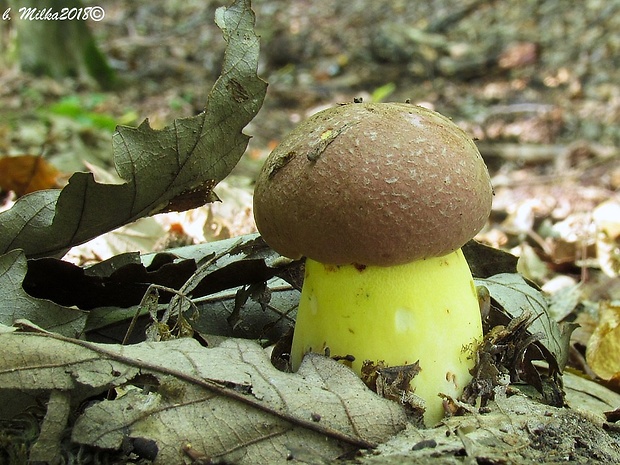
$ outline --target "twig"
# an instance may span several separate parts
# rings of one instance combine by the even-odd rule
[[[220,381],[205,378],[195,377],[190,374],[167,367],[161,367],[155,362],[140,360],[140,368],[165,375],[171,375],[179,379],[207,389],[219,395],[233,399],[288,422],[331,437],[359,448],[368,449],[375,449],[377,444],[323,425],[314,421],[297,417],[287,412],[278,411],[255,398],[224,384]],[[33,337],[38,336],[47,337],[77,345],[91,351],[130,366],[136,366],[136,360],[124,356],[112,350],[107,349],[101,345],[52,333],[32,333]]]
[[[148,301],[153,298],[153,294],[155,294],[155,303],[158,304],[159,294],[157,291],[166,291],[189,301],[191,307],[197,310],[197,308],[194,302],[180,291],[166,286],[155,284],[150,284],[142,298],[131,321],[121,344],[122,345],[127,345],[130,336],[135,328],[138,319],[145,309],[146,309],[154,320],[157,321],[153,316],[153,312],[151,310],[151,302]],[[164,315],[159,323],[167,323],[169,315],[164,314]]]

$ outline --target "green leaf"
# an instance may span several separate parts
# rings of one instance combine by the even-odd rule
[[[0,303],[0,324],[11,326],[18,320],[27,320],[47,330],[71,337],[77,337],[82,334],[86,323],[87,313],[77,309],[65,307],[48,300],[34,298],[24,291],[21,284],[27,272],[27,259],[21,251],[16,250],[7,254],[0,256]]]
[[[102,97],[95,94],[90,96],[90,102],[73,95],[69,96],[50,106],[43,111],[43,115],[55,115],[67,117],[72,119],[87,127],[93,127],[111,131],[115,130],[117,123],[113,117],[109,115],[93,111],[94,105],[103,101]]]
[[[197,116],[175,120],[171,125],[161,130],[153,130],[146,120],[137,128],[119,126],[113,137],[114,161],[119,175],[125,182],[121,184],[102,184],[95,181],[92,173],[75,173],[63,189],[37,192],[19,199],[11,209],[0,214],[0,254],[20,247],[28,257],[61,256],[67,249],[139,218],[164,211],[176,210],[180,211],[199,206],[215,199],[211,189],[228,175],[245,151],[249,138],[241,131],[253,118],[261,107],[266,90],[266,83],[257,76],[259,40],[254,31],[254,17],[249,0],[238,0],[230,8],[219,8],[216,13],[216,22],[221,29],[227,44],[221,75],[210,92],[204,111]]]

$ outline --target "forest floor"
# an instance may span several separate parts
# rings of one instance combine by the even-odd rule
[[[588,235],[584,213],[589,214],[606,199],[613,199],[620,184],[617,149],[620,144],[620,48],[616,32],[620,26],[620,2],[587,1],[578,9],[568,8],[563,1],[521,2],[519,6],[473,0],[469,2],[441,1],[428,5],[418,2],[354,1],[341,4],[322,2],[255,1],[253,5],[262,42],[261,76],[270,84],[263,109],[245,131],[253,137],[247,155],[235,172],[252,181],[266,155],[293,126],[315,111],[360,97],[367,101],[406,101],[426,105],[450,117],[476,139],[495,181],[494,224],[502,227],[487,231],[486,242],[508,248],[522,243],[522,238],[541,226],[568,220],[580,224],[576,236]],[[63,172],[68,173],[84,168],[84,161],[105,168],[112,168],[109,133],[116,123],[137,124],[147,117],[154,128],[165,126],[175,118],[193,115],[202,110],[208,91],[218,75],[225,44],[213,20],[215,8],[226,2],[132,2],[131,6],[112,1],[107,3],[105,20],[91,25],[103,51],[117,70],[118,82],[113,91],[101,91],[83,79],[54,80],[23,75],[14,67],[4,67],[0,75],[0,150],[5,155],[42,153]],[[571,261],[564,253],[546,245],[543,251],[556,261]]]
[[[366,101],[411,101],[444,113],[475,138],[491,173],[496,195],[490,222],[477,238],[489,245],[507,250],[520,257],[519,271],[563,302],[556,307],[558,321],[578,321],[582,326],[573,334],[571,366],[596,378],[584,355],[591,336],[599,325],[602,304],[620,314],[620,112],[620,0],[585,0],[578,5],[560,0],[527,0],[519,2],[442,0],[431,2],[353,0],[348,2],[256,0],[252,3],[262,44],[260,74],[269,84],[265,105],[245,131],[252,136],[247,153],[230,178],[221,186],[223,205],[209,207],[202,238],[218,239],[252,232],[251,185],[265,157],[294,125],[318,110],[361,97]],[[115,123],[137,125],[147,117],[154,128],[161,128],[178,118],[201,112],[209,89],[218,75],[225,45],[213,20],[215,9],[226,2],[134,1],[107,0],[104,20],[90,25],[119,79],[112,90],[102,90],[85,78],[56,80],[22,74],[14,65],[0,69],[0,155],[42,154],[66,176],[87,166],[100,173],[113,170],[110,139]],[[7,43],[12,39],[9,27],[0,39]],[[88,259],[89,253],[81,249],[74,257]],[[91,254],[104,259],[105,252]],[[618,383],[609,384],[620,393]]]

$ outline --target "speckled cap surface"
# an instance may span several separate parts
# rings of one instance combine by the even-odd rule
[[[352,264],[389,266],[447,254],[461,247],[485,225],[491,209],[492,189],[487,168],[471,138],[447,118],[433,111],[407,103],[350,103],[319,112],[297,126],[268,157],[257,180],[254,197],[254,214],[258,229],[266,242],[279,254],[292,258],[307,257],[326,264]]]

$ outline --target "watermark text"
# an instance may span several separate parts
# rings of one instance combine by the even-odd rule
[[[105,12],[103,8],[99,6],[89,6],[78,8],[66,8],[56,9],[52,8],[20,7],[18,10],[18,18],[21,20],[36,21],[66,21],[79,20],[83,21],[87,20],[100,21],[105,18]],[[2,20],[11,20],[13,16],[11,8],[7,8],[2,14]]]

